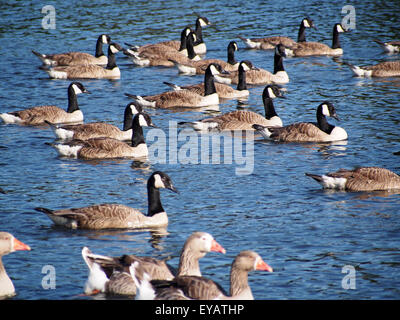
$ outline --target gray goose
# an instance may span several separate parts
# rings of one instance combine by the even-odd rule
[[[68,107],[66,111],[57,106],[51,105],[36,106],[22,110],[5,113],[0,114],[0,118],[6,123],[10,123],[28,125],[43,125],[46,121],[52,123],[60,123],[79,122],[83,121],[83,114],[78,105],[77,95],[83,93],[89,93],[81,83],[77,82],[71,82],[68,88]]]
[[[24,250],[31,250],[30,247],[17,239],[11,234],[7,232],[0,232],[0,298],[5,298],[10,297],[15,295],[15,288],[11,280],[8,276],[4,266],[2,262],[2,256],[6,255],[15,251]]]
[[[255,300],[248,282],[248,273],[255,270],[260,270],[273,272],[273,269],[263,261],[261,257],[254,251],[241,251],[234,260],[231,267],[230,276],[230,291],[228,295],[222,287],[210,279],[204,277],[194,276],[177,276],[172,281],[162,280],[150,280],[148,275],[138,270],[136,261],[130,267],[130,272],[136,284],[138,293],[135,298],[138,300]]]
[[[147,216],[138,210],[125,205],[109,203],[94,205],[81,208],[74,208],[58,210],[53,210],[41,207],[34,208],[35,210],[46,214],[55,224],[74,229],[123,229],[127,228],[132,229],[165,227],[168,223],[168,217],[161,203],[159,189],[165,188],[177,193],[178,192],[173,185],[169,176],[165,173],[160,171],[155,171],[149,178],[147,182],[148,202],[148,209]]]
[[[333,189],[358,192],[363,191],[379,191],[400,189],[400,176],[393,172],[387,169],[378,167],[359,167],[352,170],[345,169],[341,169],[335,172],[331,172],[323,175],[319,175],[308,173],[305,174],[317,181],[325,189]]]
[[[103,51],[103,44],[110,44],[110,38],[107,34],[103,34],[98,37],[96,44],[96,50],[94,56],[90,54],[82,52],[71,52],[56,54],[42,54],[32,50],[32,53],[36,55],[43,63],[44,65],[55,66],[61,66],[82,65],[91,64],[102,65],[106,65],[108,61],[107,57]]]
[[[123,128],[122,130],[111,124],[103,122],[94,122],[81,124],[67,125],[54,125],[49,123],[57,138],[64,140],[86,140],[94,138],[107,137],[119,140],[130,140],[132,137],[132,124],[133,116],[141,112],[142,112],[142,107],[135,102],[131,102],[126,106],[124,114]]]
[[[201,276],[199,260],[205,256],[207,252],[216,252],[225,253],[225,249],[208,233],[204,232],[193,232],[187,239],[181,251],[178,270],[173,270],[164,260],[160,260],[150,257],[141,257],[134,255],[124,255],[120,257],[111,257],[94,254],[86,247],[83,248],[82,253],[83,258],[89,269],[89,276],[84,288],[85,294],[95,294],[99,292],[103,292],[111,294],[128,295],[136,295],[136,286],[129,272],[129,266],[136,261],[142,272],[146,272],[152,279],[165,280],[171,280],[177,275],[192,275]]]

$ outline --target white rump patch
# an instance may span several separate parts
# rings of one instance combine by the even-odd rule
[[[72,139],[74,135],[74,131],[70,130],[68,130],[61,128],[57,128],[53,130],[55,131],[54,132],[57,137],[58,138],[63,140],[67,140]]]
[[[321,182],[320,182],[323,187],[327,189],[335,189],[344,190],[347,179],[345,178],[335,178],[324,175],[322,175],[321,178],[322,178]]]
[[[178,69],[180,73],[187,74],[196,74],[196,68],[194,67],[189,66],[182,64],[177,63],[177,65],[176,63]]]
[[[5,123],[22,123],[23,121],[18,117],[11,114],[6,113],[2,113],[1,115],[0,113],[0,117],[4,122]]]
[[[99,290],[100,292],[104,292],[105,290],[105,286],[106,284],[109,280],[106,275],[102,270],[100,266],[96,263],[94,263],[91,269],[87,280],[85,284],[84,290],[85,294],[90,294],[95,290]]]
[[[61,156],[72,157],[78,158],[78,153],[82,146],[72,146],[61,144],[56,144],[55,147]]]

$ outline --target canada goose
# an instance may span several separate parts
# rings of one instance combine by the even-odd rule
[[[96,44],[96,50],[94,56],[90,54],[81,52],[70,52],[58,54],[41,54],[33,50],[32,51],[43,63],[44,65],[55,66],[61,66],[82,65],[91,64],[102,65],[106,65],[108,61],[107,57],[103,51],[103,44],[110,44],[110,38],[107,34],[103,34],[98,37]]]
[[[274,56],[274,69],[273,73],[263,69],[259,68],[255,68],[251,66],[249,71],[246,72],[246,83],[252,85],[260,85],[272,83],[280,84],[284,84],[289,82],[289,77],[283,66],[283,57],[286,57],[286,48],[280,44],[276,46]],[[231,84],[237,84],[239,80],[238,71],[232,71],[227,75],[215,76],[215,80],[220,83]]]
[[[286,47],[290,47],[296,44],[296,42],[289,37],[281,36],[276,36],[260,38],[246,38],[239,36],[240,39],[244,41],[247,47],[251,49],[257,49],[270,50],[274,49],[277,45],[281,43]],[[303,18],[300,24],[298,35],[297,42],[298,43],[306,41],[306,28],[316,28],[313,22],[310,18]]]
[[[142,107],[135,102],[131,102],[125,107],[123,127],[122,130],[115,126],[104,122],[97,122],[69,125],[64,125],[60,126],[49,123],[55,134],[58,139],[67,140],[86,140],[94,138],[105,137],[113,138],[119,140],[130,140],[132,137],[132,124],[133,116],[141,112],[142,112]]]
[[[230,291],[228,295],[222,287],[210,279],[204,277],[194,276],[177,276],[172,281],[164,280],[149,280],[150,277],[136,268],[137,264],[135,261],[129,268],[133,279],[136,284],[138,293],[134,299],[141,300],[255,300],[248,282],[248,273],[255,270],[259,270],[273,272],[273,270],[256,252],[247,250],[248,251],[241,251],[235,258],[231,266],[230,277]]]
[[[395,61],[388,61],[379,63],[375,65],[365,66],[362,67],[353,65],[346,62],[345,64],[347,64],[355,75],[359,77],[393,77],[400,76],[400,60]]]
[[[22,250],[31,250],[30,247],[17,239],[11,234],[7,232],[0,232],[0,298],[10,297],[15,295],[15,288],[11,280],[8,276],[4,266],[2,262],[2,257],[12,252]]]
[[[266,127],[254,123],[253,128],[260,132],[264,138],[282,142],[329,142],[345,140],[349,137],[343,128],[329,124],[326,119],[326,116],[332,117],[338,120],[335,109],[332,103],[325,101],[318,106],[317,111],[317,123],[301,122],[282,127]]]
[[[378,167],[359,167],[352,170],[343,169],[323,175],[319,175],[307,173],[305,174],[312,178],[322,185],[324,189],[334,189],[357,192],[362,191],[376,191],[400,189],[400,176],[393,172],[387,169]]]
[[[89,93],[81,83],[72,81],[68,88],[68,107],[66,111],[56,106],[48,105],[31,107],[23,110],[0,114],[0,118],[6,123],[14,123],[28,125],[39,125],[43,124],[47,121],[53,123],[58,123],[79,122],[83,121],[83,114],[78,105],[77,95],[81,93]]]
[[[137,262],[141,272],[145,272],[149,275],[151,279],[167,280],[171,280],[177,275],[192,275],[201,276],[199,260],[205,256],[207,252],[214,252],[225,253],[225,249],[213,238],[211,234],[204,232],[194,232],[186,240],[180,254],[179,266],[177,271],[167,264],[165,260],[160,260],[150,257],[141,257],[134,255],[124,255],[120,257],[111,257],[94,254],[85,246],[82,251],[82,256],[88,267],[90,272],[84,290],[85,294],[94,294],[100,292],[116,294],[132,295],[136,294],[136,286],[129,272],[129,267],[133,262]]]
[[[179,63],[177,60],[176,63],[177,67],[180,73],[189,74],[204,74],[207,67],[210,63],[216,63],[220,65],[224,70],[229,72],[238,70],[239,64],[240,63],[235,60],[234,53],[238,48],[236,41],[232,41],[228,44],[227,51],[227,62],[220,59],[206,59],[194,61],[192,60],[185,63]]]
[[[212,105],[219,105],[219,99],[214,82],[214,76],[224,71],[220,65],[212,63],[207,68],[204,78],[205,91],[203,96],[189,90],[169,91],[159,94],[151,96],[144,96],[144,97],[128,94],[126,95],[136,100],[141,106],[146,107],[162,108],[163,109],[177,107],[202,107]]]
[[[287,49],[287,55],[290,56],[301,57],[305,56],[328,55],[332,55],[334,56],[343,54],[343,50],[341,47],[339,39],[339,33],[348,32],[340,23],[336,23],[333,28],[332,48],[323,43],[317,42],[304,42],[298,43]]]
[[[205,17],[198,16],[196,20],[195,35],[196,33],[196,40],[194,43],[194,49],[196,53],[197,54],[202,55],[206,54],[207,50],[207,48],[202,35],[202,28],[211,25],[210,21]]]
[[[93,138],[86,140],[74,140],[52,145],[58,152],[61,156],[72,157],[82,159],[104,159],[127,158],[144,158],[148,156],[148,151],[143,134],[142,126],[154,126],[149,115],[144,113],[137,113],[133,119],[132,124],[131,143],[129,144],[113,138],[105,137]]]
[[[148,44],[141,46],[137,46],[126,43],[124,43],[130,47],[130,48],[126,50],[123,51],[124,54],[129,56],[132,55],[132,51],[133,51],[139,54],[143,51],[152,50],[160,46],[167,46],[172,48],[187,56],[188,56],[186,41],[187,37],[192,30],[191,28],[187,26],[181,32],[180,41],[172,40],[168,41],[164,41],[152,44]]]
[[[35,208],[35,210],[46,214],[55,224],[74,229],[104,229],[147,228],[165,227],[168,223],[168,219],[167,214],[162,206],[160,198],[160,193],[159,189],[164,188],[168,189],[178,194],[177,189],[173,186],[171,178],[166,173],[159,171],[155,171],[149,178],[147,182],[148,202],[148,211],[147,216],[138,210],[125,205],[119,204],[109,203],[94,205],[81,208],[74,208],[58,210],[53,210],[40,207]]]
[[[265,112],[265,117],[252,111],[238,110],[226,113],[222,115],[193,122],[180,122],[179,125],[187,124],[199,131],[211,131],[216,130],[220,131],[227,130],[255,130],[252,126],[254,124],[261,124],[265,126],[282,126],[282,122],[278,115],[276,114],[272,99],[276,97],[283,97],[283,96],[279,88],[275,85],[269,85],[264,88],[262,96]]]
[[[375,39],[374,41],[380,45],[382,46],[385,51],[385,52],[392,53],[396,53],[400,52],[400,41],[393,41],[383,42],[379,40]]]
[[[250,61],[242,61],[244,62],[239,64],[239,70],[238,75],[239,79],[236,90],[228,85],[220,83],[214,83],[219,98],[226,99],[235,99],[247,98],[250,94],[247,88],[246,77],[246,71],[250,70],[249,65],[252,65]],[[162,82],[171,87],[176,91],[184,89],[184,90],[188,90],[193,91],[200,95],[204,95],[204,83],[194,84],[195,85],[178,86],[174,84],[167,82]]]
[[[129,51],[125,50],[125,54],[131,58],[132,62],[136,65],[144,67],[147,66],[156,66],[173,67],[175,64],[175,62],[184,63],[188,63],[193,60],[194,61],[202,59],[194,52],[193,46],[196,36],[192,31],[186,38],[186,51],[184,52],[177,51],[176,49],[163,45],[157,45],[146,48],[139,52]]]
[[[108,53],[108,59],[107,66],[104,68],[98,65],[84,65],[62,66],[55,67],[48,69],[44,69],[48,74],[50,78],[59,79],[119,79],[121,74],[120,70],[117,65],[116,62],[115,54],[122,50],[122,47],[116,43],[113,42],[109,44]]]

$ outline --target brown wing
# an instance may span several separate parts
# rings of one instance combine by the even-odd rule
[[[299,43],[295,44],[294,54],[297,55],[305,55],[324,54],[329,54],[333,50],[327,45],[322,43],[316,42],[303,42]]]
[[[68,52],[68,53],[49,55],[46,56],[51,59],[56,61],[58,66],[80,65],[90,64],[94,64],[98,62],[96,58],[92,55],[87,53],[81,52]]]
[[[274,37],[258,38],[252,38],[251,40],[255,42],[261,42],[261,48],[264,49],[274,49],[276,45],[280,44],[280,43],[287,47],[291,47],[297,43],[289,37],[279,36],[272,36]]]
[[[266,122],[266,118],[256,113],[249,111],[238,110],[234,111],[216,117],[210,118],[203,120],[203,122],[214,122],[218,123],[221,130],[228,130],[232,129],[241,130],[253,130],[252,125],[256,123],[257,124],[267,125]]]
[[[88,78],[98,78],[107,77],[107,69],[104,68],[98,65],[90,64],[92,65],[82,65],[62,66],[51,68],[55,71],[57,71],[66,72],[69,79]]]
[[[11,114],[15,115],[21,118],[25,123],[30,124],[42,124],[46,120],[52,123],[60,122],[59,119],[65,118],[66,111],[56,106],[38,106],[19,111],[11,112]]]
[[[156,96],[146,97],[146,100],[156,101],[156,107],[166,109],[164,108],[181,107],[195,107],[202,97],[194,92],[187,90],[179,90],[177,91],[171,91],[165,92]]]
[[[84,146],[79,150],[78,155],[80,158],[91,159],[117,158],[119,157],[130,156],[132,153],[132,147],[128,144],[122,141],[112,138],[102,137],[98,138],[95,138],[76,143]],[[75,144],[73,142],[69,144]]]
[[[270,128],[270,131],[272,131],[270,138],[278,141],[295,142],[319,142],[326,141],[324,140],[330,136],[321,130],[315,125],[311,123],[296,123],[283,127]]]
[[[92,123],[73,125],[63,126],[62,129],[70,130],[74,131],[74,139],[86,140],[87,139],[102,137],[117,137],[121,131],[118,127],[107,123],[101,122]]]
[[[400,61],[386,61],[388,62],[383,62],[373,66],[363,67],[364,69],[373,70],[373,75],[376,76],[384,76],[382,77],[389,76],[399,76],[400,74]]]

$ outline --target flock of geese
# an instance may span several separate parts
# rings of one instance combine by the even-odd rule
[[[327,117],[337,119],[335,107],[330,101],[323,101],[317,106],[316,113],[317,122],[298,122],[284,126],[274,107],[273,99],[283,97],[281,86],[289,82],[289,77],[282,62],[285,57],[302,57],[319,55],[334,56],[343,54],[338,35],[347,31],[339,22],[333,26],[331,47],[323,43],[306,41],[306,29],[316,27],[310,18],[303,18],[300,24],[297,41],[282,36],[259,38],[239,37],[249,49],[274,50],[274,72],[255,67],[250,60],[236,61],[234,56],[239,47],[234,40],[227,45],[227,60],[213,59],[202,59],[207,50],[202,33],[202,28],[210,24],[207,18],[198,16],[195,31],[188,27],[183,28],[179,41],[168,41],[140,46],[128,44],[125,49],[105,34],[100,35],[96,43],[95,55],[81,52],[72,52],[57,54],[44,54],[32,51],[44,64],[40,67],[53,79],[73,79],[68,88],[68,106],[66,110],[52,105],[38,106],[0,114],[0,118],[6,123],[25,125],[49,125],[58,141],[50,144],[63,156],[85,159],[127,158],[147,158],[148,152],[142,128],[154,126],[149,115],[142,110],[149,107],[163,109],[179,107],[194,108],[218,104],[221,99],[242,99],[249,96],[248,84],[265,86],[262,95],[264,115],[244,110],[238,110],[192,122],[180,122],[179,126],[189,126],[200,132],[232,130],[256,130],[266,139],[282,142],[330,142],[348,139],[345,129],[328,123]],[[182,249],[178,268],[174,269],[165,262],[154,258],[131,255],[112,257],[92,253],[86,246],[82,250],[82,256],[89,269],[89,275],[84,287],[85,295],[100,293],[134,295],[139,299],[254,299],[248,281],[248,273],[254,270],[274,271],[256,252],[246,250],[239,253],[232,263],[230,274],[231,287],[228,293],[215,282],[202,276],[198,261],[209,252],[225,253],[225,249],[207,232],[194,232],[187,239]],[[198,84],[185,86],[167,83],[171,90],[149,96],[125,94],[134,100],[125,107],[122,129],[104,122],[83,123],[84,117],[78,105],[77,96],[88,91],[77,79],[119,79],[121,74],[116,62],[117,52],[123,52],[135,65],[176,67],[180,73],[203,75],[204,81]],[[55,224],[74,229],[141,228],[162,227],[168,225],[168,216],[161,203],[160,188],[178,192],[169,176],[164,172],[156,171],[147,180],[148,206],[147,214],[125,205],[107,203],[78,208],[55,210],[39,207],[34,209],[46,214]],[[400,177],[388,169],[376,167],[361,167],[353,170],[344,169],[322,175],[305,173],[324,187],[349,191],[366,191],[400,189]],[[348,64],[356,76],[377,77],[400,76],[400,60],[364,67]],[[29,246],[23,243],[7,232],[0,232],[0,257],[16,250],[30,250]],[[15,294],[15,289],[0,260],[0,296],[11,296]],[[400,41],[384,42],[377,41],[388,52],[399,52]],[[108,45],[107,56],[103,51],[103,45]]]

